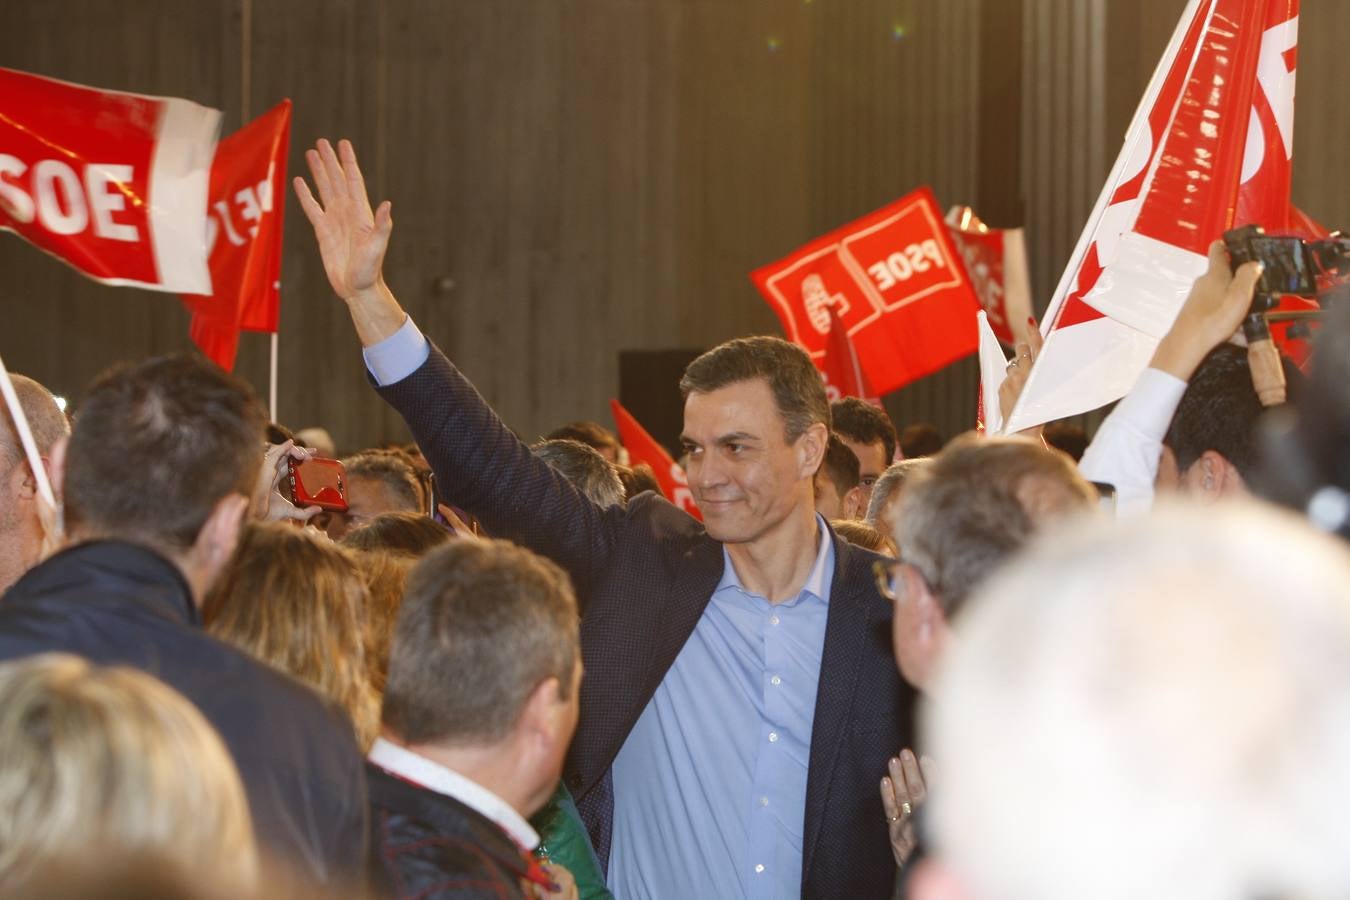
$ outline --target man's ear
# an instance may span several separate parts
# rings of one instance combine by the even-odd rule
[[[863,516],[862,503],[863,505],[863,494],[861,486],[855,486],[846,493],[843,499],[843,505],[844,517],[847,519],[861,519]]]
[[[47,457],[43,457],[51,483],[53,492],[58,501],[63,497],[66,468],[67,454],[70,438],[68,434],[59,438],[53,445]]]
[[[829,431],[823,423],[812,423],[796,442],[800,478],[811,478],[820,469],[828,445]]]
[[[521,735],[527,741],[529,746],[546,751],[556,743],[558,731],[561,726],[561,714],[563,707],[560,680],[556,677],[551,677],[538,684],[528,698],[520,718]]]
[[[236,548],[241,528],[249,507],[249,497],[233,492],[217,502],[202,527],[193,546],[193,552],[199,564],[212,572],[218,572],[223,568]]]

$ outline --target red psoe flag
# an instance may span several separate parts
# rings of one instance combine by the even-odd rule
[[[90,277],[106,284],[175,292],[212,290],[206,250],[206,205],[209,174],[221,113],[185,100],[101,90],[0,68],[0,225]]]
[[[820,237],[783,259],[752,272],[751,278],[780,319],[788,339],[805,348],[816,361],[825,356],[833,316],[842,323],[871,389],[880,395],[895,390],[975,351],[977,343],[973,317],[980,307],[932,192],[924,187],[871,214]]]
[[[184,296],[184,304],[192,311],[191,338],[205,354],[228,372],[234,368],[240,330],[276,333],[279,316],[279,286],[284,218],[286,176],[292,104],[286,100],[220,142],[211,171],[210,208],[208,235],[213,292],[205,296]]]
[[[610,408],[621,440],[633,464],[645,463],[651,466],[666,498],[693,517],[701,521],[702,517],[693,499],[684,470],[670,455],[616,399],[611,399]]]
[[[1207,246],[1229,228],[1256,223],[1276,233],[1288,226],[1298,0],[1190,0],[1127,135],[1125,144],[1044,318],[1045,343],[1015,408],[1007,414],[1006,430],[1015,431],[1103,406],[1127,394],[1171,325],[1195,278],[1205,270]]]

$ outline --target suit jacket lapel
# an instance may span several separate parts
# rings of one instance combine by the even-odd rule
[[[814,849],[819,838],[836,758],[850,722],[861,659],[865,651],[869,622],[868,590],[872,583],[857,574],[858,566],[849,564],[857,551],[832,533],[835,544],[835,565],[812,731],[805,810],[803,857],[803,872],[809,870]]]
[[[694,630],[723,574],[724,560],[722,544],[701,533],[684,553],[669,597],[661,612],[661,619],[656,631],[657,638],[645,677],[646,690],[643,695],[650,698]]]

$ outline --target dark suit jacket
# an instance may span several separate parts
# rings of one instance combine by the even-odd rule
[[[469,382],[434,347],[426,363],[406,379],[379,391],[404,417],[434,471],[443,497],[477,516],[492,535],[510,539],[553,559],[571,574],[583,612],[581,639],[586,673],[581,690],[581,720],[563,773],[587,822],[603,865],[607,865],[613,800],[607,771],[626,737],[699,620],[723,572],[723,549],[698,522],[653,493],[640,494],[623,507],[602,509],[585,499],[560,475],[533,455],[501,422]],[[898,675],[891,647],[891,607],[878,593],[869,567],[876,556],[830,535],[835,542],[835,566],[813,728],[804,820],[802,897],[886,898],[893,889],[895,871],[878,790],[888,759],[911,741],[909,725],[913,696]]]
[[[350,723],[309,689],[203,632],[187,583],[173,564],[144,547],[118,542],[95,542],[67,549],[30,571],[0,599],[0,661],[46,652],[74,653],[98,664],[131,666],[154,675],[184,695],[218,731],[233,757],[245,787],[257,836],[264,849],[299,867],[299,874],[317,882],[344,882],[360,876],[366,853],[366,808],[363,761]]]
[[[374,833],[370,859],[371,884],[377,895],[409,900],[474,900],[482,898],[525,898],[521,883],[528,870],[521,851],[506,832],[494,822],[455,799],[409,783],[368,762],[367,767],[371,820]]]

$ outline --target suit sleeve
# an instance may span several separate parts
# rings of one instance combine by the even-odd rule
[[[425,361],[410,375],[392,384],[376,387],[380,394],[406,421],[434,473],[441,497],[475,515],[493,536],[509,539],[552,559],[570,573],[581,598],[596,573],[609,565],[623,510],[603,510],[578,492],[565,478],[537,457],[506,427],[464,375],[433,345]]]

